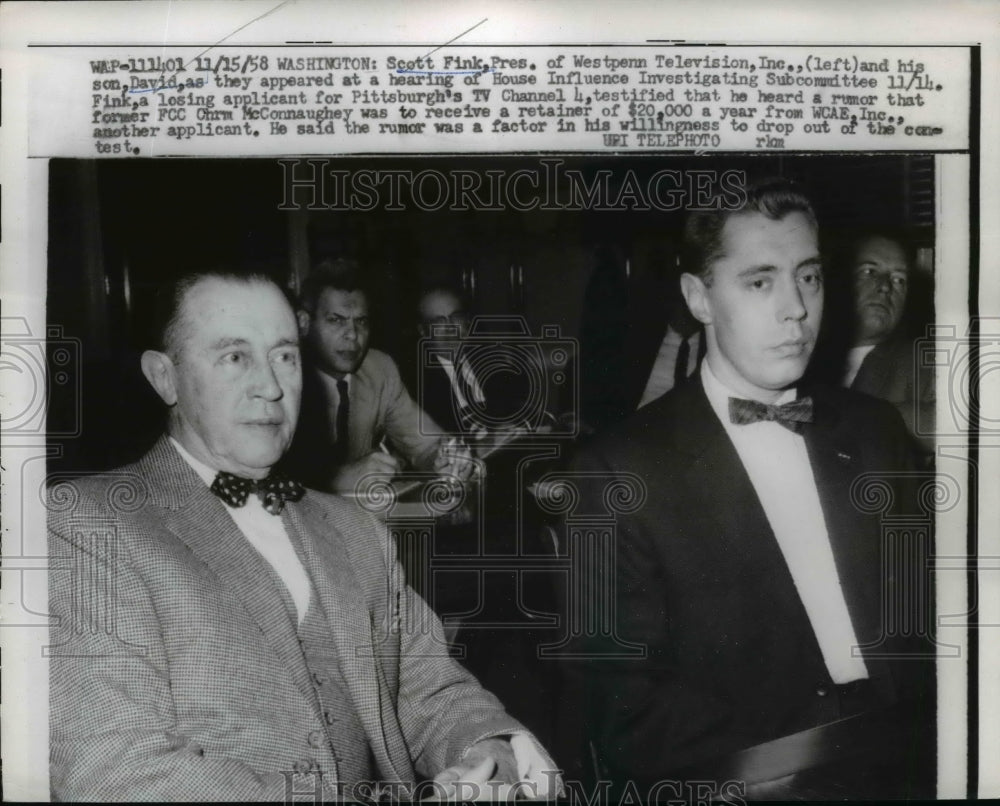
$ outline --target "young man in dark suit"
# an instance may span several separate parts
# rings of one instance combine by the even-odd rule
[[[607,506],[606,481],[631,473],[646,495],[645,504],[617,517],[613,556],[604,564],[616,590],[613,629],[581,640],[574,649],[593,660],[567,663],[587,738],[600,768],[617,779],[659,780],[695,763],[926,691],[931,662],[895,662],[884,657],[896,649],[881,615],[898,592],[884,566],[879,516],[857,504],[856,480],[867,472],[895,473],[913,466],[905,430],[897,412],[886,403],[842,389],[798,390],[815,344],[823,309],[823,279],[815,216],[807,199],[785,182],[748,187],[742,207],[692,213],[686,225],[682,292],[693,315],[704,327],[708,351],[697,375],[591,442],[577,458],[571,475],[580,492],[578,513]],[[621,646],[645,647],[640,657],[609,658]],[[911,569],[917,579],[924,570],[916,557]]]

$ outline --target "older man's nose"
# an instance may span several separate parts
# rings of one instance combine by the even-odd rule
[[[283,391],[273,367],[269,362],[264,362],[257,368],[252,389],[254,395],[273,401],[282,398]]]

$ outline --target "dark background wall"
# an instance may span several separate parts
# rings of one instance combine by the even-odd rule
[[[284,192],[285,170],[274,160],[54,160],[50,162],[48,321],[81,342],[81,392],[52,387],[49,405],[50,432],[77,417],[82,421],[82,436],[50,441],[62,451],[49,468],[69,473],[105,469],[141,455],[162,427],[162,411],[137,368],[155,288],[196,262],[227,262],[266,268],[294,292],[314,261],[324,256],[349,256],[360,260],[373,277],[374,345],[391,352],[402,365],[411,359],[415,341],[413,306],[420,285],[432,280],[475,281],[475,305],[478,313],[522,315],[534,335],[545,325],[558,325],[562,336],[581,340],[582,389],[594,400],[593,390],[614,389],[617,356],[636,310],[650,311],[649,290],[672,270],[683,211],[578,209],[549,211],[401,210],[339,211],[279,209]],[[917,330],[933,318],[934,159],[909,155],[742,157],[563,157],[563,167],[581,170],[586,178],[608,170],[613,193],[630,171],[641,183],[656,170],[745,170],[753,176],[787,176],[802,182],[815,202],[827,248],[856,228],[877,223],[907,229],[916,245],[921,269],[911,291],[910,326]],[[336,159],[337,169],[533,170],[540,171],[539,157]],[[834,294],[827,308],[826,326],[839,321]]]

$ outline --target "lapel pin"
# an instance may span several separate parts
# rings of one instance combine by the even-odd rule
[[[837,457],[842,463],[846,463],[850,462],[852,458],[849,454],[839,451],[837,453]]]

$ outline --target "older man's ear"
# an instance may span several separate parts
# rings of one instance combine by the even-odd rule
[[[166,405],[171,406],[176,405],[177,399],[175,369],[172,359],[165,353],[153,350],[147,350],[142,355],[140,361],[142,372],[148,381]]]

